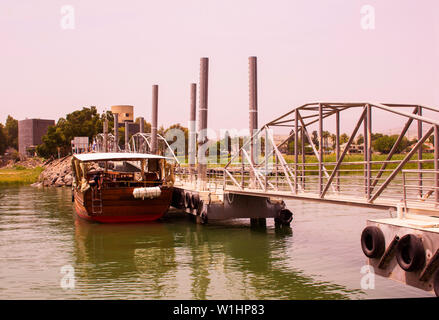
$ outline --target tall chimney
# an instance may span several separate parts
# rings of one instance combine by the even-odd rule
[[[144,133],[144,118],[142,117],[140,117],[139,122],[139,131],[140,133]]]
[[[158,150],[157,143],[157,136],[158,114],[158,85],[153,85],[152,90],[152,112],[151,133],[151,153],[153,154],[157,154]]]
[[[200,58],[200,84],[199,107],[199,130],[198,143],[199,147],[198,162],[198,177],[201,189],[205,188],[207,181],[207,159],[205,154],[200,154],[200,150],[204,150],[205,149],[200,147],[208,141],[207,134],[207,130],[208,94],[208,65],[209,61],[207,57]]]
[[[252,137],[256,132],[258,128],[258,115],[257,111],[258,107],[257,94],[257,57],[251,56],[249,59],[249,128],[251,140],[250,145],[250,159],[252,164],[256,163],[255,162],[255,157],[258,162],[257,155],[257,136],[254,140]],[[251,226],[266,226],[266,218],[250,218]],[[256,178],[251,170],[250,172],[250,183],[253,188],[256,184]]]
[[[253,56],[249,58],[249,126],[250,136],[251,138],[258,128],[258,115],[257,111],[258,107],[257,96],[257,57]],[[250,145],[250,156],[252,164],[254,164],[255,148],[256,144],[252,138]]]
[[[119,150],[118,146],[119,144],[118,126],[118,114],[116,113],[113,114],[114,120],[114,139],[115,137],[114,146],[114,152],[118,152]]]
[[[189,164],[193,170],[196,162],[196,91],[197,87],[196,83],[192,83],[190,87],[190,110],[189,131],[188,152],[188,156]]]

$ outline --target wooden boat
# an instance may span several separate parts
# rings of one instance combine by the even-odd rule
[[[104,223],[120,223],[153,221],[162,217],[169,208],[172,198],[174,178],[172,165],[166,162],[168,158],[157,155],[129,153],[89,153],[85,154],[75,154],[72,159],[73,185],[73,198],[75,210],[78,216],[84,219]],[[102,168],[91,168],[90,163],[99,164]],[[117,164],[122,163],[123,170],[117,169]]]

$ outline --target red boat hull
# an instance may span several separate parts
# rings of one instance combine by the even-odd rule
[[[154,221],[162,217],[168,211],[172,198],[172,188],[162,188],[160,197],[152,199],[135,199],[133,196],[134,187],[121,187],[121,188],[102,189],[102,208],[99,213],[93,212],[92,204],[92,190],[90,189],[83,193],[75,190],[74,195],[74,202],[75,210],[78,216],[86,220],[104,223],[120,223],[143,222]]]

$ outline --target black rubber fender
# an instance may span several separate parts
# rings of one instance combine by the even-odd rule
[[[434,291],[437,297],[439,297],[439,271],[437,271],[434,279],[433,285]]]
[[[191,197],[191,201],[192,209],[198,209],[200,202],[200,197],[198,193],[192,193]]]
[[[184,190],[180,189],[179,188],[178,197],[178,208],[180,209],[184,209],[185,207],[185,194]]]
[[[426,261],[424,245],[420,237],[412,234],[407,234],[400,239],[396,249],[396,255],[397,261],[400,267],[407,272],[411,272],[419,270],[424,266]]]
[[[179,208],[180,206],[181,193],[179,189],[174,189],[173,192],[172,196],[172,200],[171,205],[176,208]]]
[[[373,226],[368,226],[363,229],[361,236],[361,247],[363,252],[367,257],[372,258],[380,258],[383,254],[385,250],[385,238],[383,233],[379,227]]]
[[[189,192],[184,192],[184,204],[185,208],[192,208],[192,200],[191,193]]]
[[[290,210],[286,208],[281,208],[283,209],[279,210],[278,216],[275,219],[276,223],[279,223],[283,225],[290,225],[290,224],[293,219],[293,214]]]
[[[200,218],[201,224],[207,224],[208,222],[207,207],[205,206],[204,205],[200,211],[200,216],[199,214]]]
[[[204,202],[203,200],[199,200],[198,204],[196,208],[196,215],[199,215],[200,216],[203,210],[204,206]]]

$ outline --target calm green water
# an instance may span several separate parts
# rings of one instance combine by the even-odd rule
[[[359,271],[366,261],[359,245],[359,237],[367,218],[388,216],[385,212],[339,206],[299,202],[287,202],[295,215],[291,229],[275,230],[272,220],[268,220],[266,230],[252,230],[247,220],[238,220],[204,226],[194,224],[186,217],[169,216],[165,221],[149,224],[105,225],[93,224],[77,219],[73,213],[70,189],[36,189],[29,187],[2,188],[0,190],[0,298],[5,299],[322,299],[354,299],[431,296],[427,293],[376,276],[374,290],[361,290],[360,283],[362,275]],[[61,267],[70,265],[74,268],[75,288],[63,289],[61,283],[65,274],[61,273]]]

